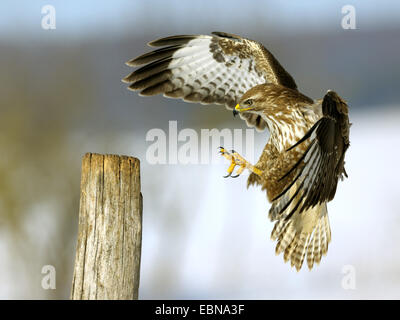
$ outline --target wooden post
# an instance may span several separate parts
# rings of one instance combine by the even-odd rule
[[[78,238],[71,295],[71,299],[138,299],[142,230],[142,197],[140,191],[140,163],[138,159],[124,156],[92,154],[88,153],[83,157],[82,164],[79,219]]]

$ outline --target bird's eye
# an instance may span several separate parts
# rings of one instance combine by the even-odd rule
[[[249,99],[245,101],[244,104],[248,106],[251,106],[253,104],[253,100],[251,99]]]

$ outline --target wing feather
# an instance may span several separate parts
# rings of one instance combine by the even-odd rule
[[[288,151],[301,145],[308,141],[308,146],[298,160],[280,180],[295,172],[294,177],[273,200],[273,214],[284,214],[285,219],[289,219],[297,210],[300,213],[319,204],[332,200],[335,194],[339,178],[346,174],[344,167],[344,156],[346,151],[349,146],[349,129],[348,108],[345,102],[335,93],[331,91],[325,95],[322,103],[323,117],[295,144]]]
[[[230,110],[237,104],[243,94],[251,88],[259,84],[268,83],[280,84],[297,91],[297,87],[292,77],[288,74],[271,53],[258,42],[227,33],[213,32],[212,35],[180,35],[163,38],[149,42],[149,46],[160,48],[140,56],[127,62],[128,66],[139,67],[122,80],[129,84],[129,89],[140,91],[140,95],[149,95],[162,94],[167,97],[180,98],[189,102],[199,102],[203,104],[223,104]],[[254,126],[261,131],[266,128],[266,123],[260,116],[245,112],[240,114],[249,126]]]

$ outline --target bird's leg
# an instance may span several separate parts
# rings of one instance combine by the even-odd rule
[[[242,172],[246,169],[247,169],[254,173],[258,175],[261,175],[261,170],[260,170],[251,164],[240,155],[232,149],[230,153],[225,149],[223,147],[219,147],[220,151],[220,154],[226,158],[227,160],[231,161],[231,163],[227,171],[228,175],[224,176],[225,178],[230,177],[234,178],[239,177]],[[236,175],[232,176],[232,174],[236,166],[240,166],[236,173]]]

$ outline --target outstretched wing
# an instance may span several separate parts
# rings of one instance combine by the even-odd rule
[[[245,92],[258,84],[269,83],[279,84],[292,89],[297,90],[295,82],[270,52],[257,42],[234,35],[214,31],[212,36],[206,35],[181,35],[164,38],[150,42],[149,46],[164,47],[130,60],[127,64],[133,67],[144,65],[127,76],[122,80],[129,84],[130,90],[139,90],[141,95],[148,96],[162,94],[167,97],[181,98],[189,102],[198,102],[204,104],[224,104],[228,109],[232,109],[238,102]],[[266,127],[265,121],[259,116],[245,112],[240,115],[250,125],[262,130]]]
[[[344,161],[345,153],[349,146],[349,127],[348,108],[346,103],[333,91],[329,91],[325,96],[322,103],[323,117],[307,132],[305,136],[289,149],[288,151],[308,141],[309,144],[300,158],[296,163],[281,179],[291,176],[295,177],[287,184],[282,192],[278,196],[273,199],[272,215],[281,214],[285,211],[285,219],[289,219],[297,210],[300,213],[316,205],[332,200],[336,191],[338,179],[347,176],[344,166]]]

